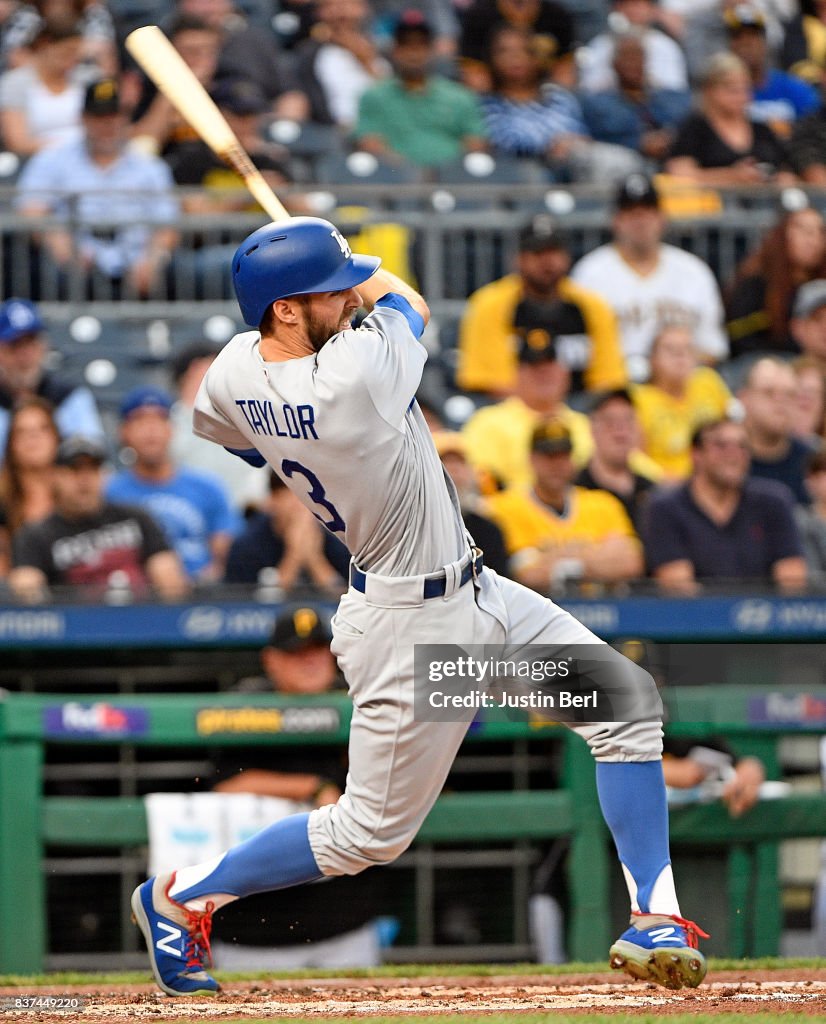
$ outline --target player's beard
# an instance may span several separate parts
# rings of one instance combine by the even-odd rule
[[[345,309],[340,316],[335,318],[318,316],[314,315],[309,304],[304,304],[304,325],[307,337],[314,351],[319,352],[332,336],[349,327],[355,309],[349,315]]]
[[[331,324],[328,320],[318,317],[314,317],[309,311],[306,313],[305,328],[309,340],[312,347],[315,352],[319,352],[327,342],[333,334],[337,333],[339,328],[336,324]]]

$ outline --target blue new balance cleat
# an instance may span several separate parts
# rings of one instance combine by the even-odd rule
[[[154,976],[161,989],[168,994],[174,996],[203,993],[216,994],[221,987],[204,969],[211,959],[209,940],[214,904],[208,903],[204,912],[193,911],[168,896],[175,874],[149,879],[134,891],[131,898],[133,919],[142,931],[147,947]]]
[[[635,979],[656,983],[670,989],[699,986],[706,974],[706,960],[698,948],[698,937],[709,938],[695,923],[676,916],[634,913],[631,918],[631,925],[611,947],[609,953],[611,968],[624,971]]]

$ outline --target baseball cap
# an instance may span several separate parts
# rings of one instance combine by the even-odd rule
[[[793,318],[805,318],[810,316],[826,304],[826,279],[816,279],[801,286],[797,292],[793,306]]]
[[[659,195],[652,181],[647,175],[640,173],[635,173],[628,176],[622,183],[617,192],[615,203],[616,209],[621,210],[641,206],[645,206],[658,209],[660,205]]]
[[[211,97],[218,106],[226,109],[232,113],[239,116],[261,114],[269,110],[269,104],[260,89],[254,82],[247,80],[225,80],[217,83],[211,92]]]
[[[83,113],[92,116],[102,116],[120,113],[120,96],[118,83],[116,79],[108,77],[90,83],[86,90],[83,107]]]
[[[518,335],[519,343],[517,357],[520,362],[534,364],[556,360],[557,356],[555,343],[550,328],[552,321],[548,304],[530,299],[522,299],[514,311],[513,325]]]
[[[59,466],[72,466],[78,458],[86,458],[93,461],[99,465],[106,461],[106,452],[103,446],[95,439],[80,435],[74,435],[61,440],[55,458],[55,464]]]
[[[281,608],[276,617],[269,645],[277,649],[290,652],[301,650],[310,646],[329,645],[332,639],[329,611],[317,605],[292,604]]]
[[[629,391],[626,388],[619,387],[595,392],[590,398],[587,409],[589,414],[593,414],[609,402],[615,399],[621,400],[633,407],[634,404]]]
[[[9,344],[27,335],[37,334],[43,330],[45,326],[37,308],[33,303],[25,299],[11,298],[0,304],[0,342]]]
[[[766,31],[766,22],[763,13],[755,6],[749,3],[740,3],[726,10],[724,14],[724,20],[726,27],[730,33],[738,32],[743,29],[753,29],[764,32]]]
[[[570,429],[560,420],[548,420],[538,425],[532,432],[530,447],[532,452],[551,455],[558,454],[566,454],[571,452],[573,448]]]
[[[141,409],[150,408],[161,410],[168,413],[173,405],[172,398],[162,389],[151,386],[138,386],[127,393],[121,404],[120,415],[122,419],[126,419],[136,411]]]
[[[433,37],[433,30],[421,11],[415,8],[411,8],[401,12],[394,28],[393,36],[395,43],[404,43],[412,35],[419,35],[430,41]]]
[[[552,217],[542,214],[533,218],[531,222],[522,229],[519,234],[518,245],[520,251],[539,252],[551,249],[568,249],[567,240]]]

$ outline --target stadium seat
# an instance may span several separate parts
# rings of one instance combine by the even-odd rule
[[[340,132],[335,126],[277,118],[269,122],[264,129],[265,137],[282,146],[289,152],[291,168],[297,181],[310,182],[316,180],[316,165],[320,159],[333,154],[340,154],[343,149],[343,141]]]
[[[546,169],[539,162],[492,155],[485,153],[470,153],[459,159],[435,167],[435,177],[437,188],[434,193],[434,206],[437,210],[489,208],[491,204],[491,196],[488,190],[479,191],[479,186],[501,186],[540,185],[549,181]],[[518,206],[519,199],[507,194],[504,201],[510,206]],[[446,197],[452,197],[453,203]]]
[[[317,179],[320,183],[333,184],[362,184],[367,185],[414,184],[422,181],[422,171],[410,164],[399,164],[381,159],[363,151],[356,151],[348,154],[340,153],[328,154],[320,160],[317,169]]]
[[[103,409],[116,409],[124,394],[137,384],[150,383],[167,388],[172,386],[170,366],[174,355],[195,342],[209,342],[218,350],[232,336],[245,328],[239,320],[222,314],[205,316],[193,306],[188,313],[164,317],[155,316],[123,317],[116,314],[98,315],[86,313],[64,322],[48,317],[53,364],[67,379],[88,385]]]
[[[22,169],[24,162],[16,153],[7,150],[0,151],[0,188],[4,187],[13,186],[16,182]]]
[[[361,186],[365,192],[356,194],[336,195],[339,204],[371,206],[375,209],[413,210],[420,207],[420,200],[414,196],[395,193],[387,188],[384,195],[374,192],[374,186],[400,186],[421,184],[423,180],[422,170],[409,164],[398,164],[379,159],[371,154],[357,151],[347,154],[334,154],[321,158],[316,165],[316,181],[327,186],[336,194],[336,186],[346,186],[349,190],[354,186]]]

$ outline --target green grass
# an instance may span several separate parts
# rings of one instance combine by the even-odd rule
[[[562,965],[514,964],[389,964],[374,968],[341,970],[321,969],[269,972],[234,973],[217,971],[215,975],[225,982],[248,980],[295,979],[348,977],[357,978],[398,978],[517,975],[535,975],[562,976],[573,974],[608,972],[609,968],[606,960],[592,963],[571,963]],[[41,986],[126,984],[147,983],[151,980],[148,966],[146,971],[98,973],[59,972],[36,975],[0,974],[0,987],[25,988]],[[826,968],[826,958],[783,958],[736,959],[712,958],[709,964],[709,971],[789,970],[799,968]]]

